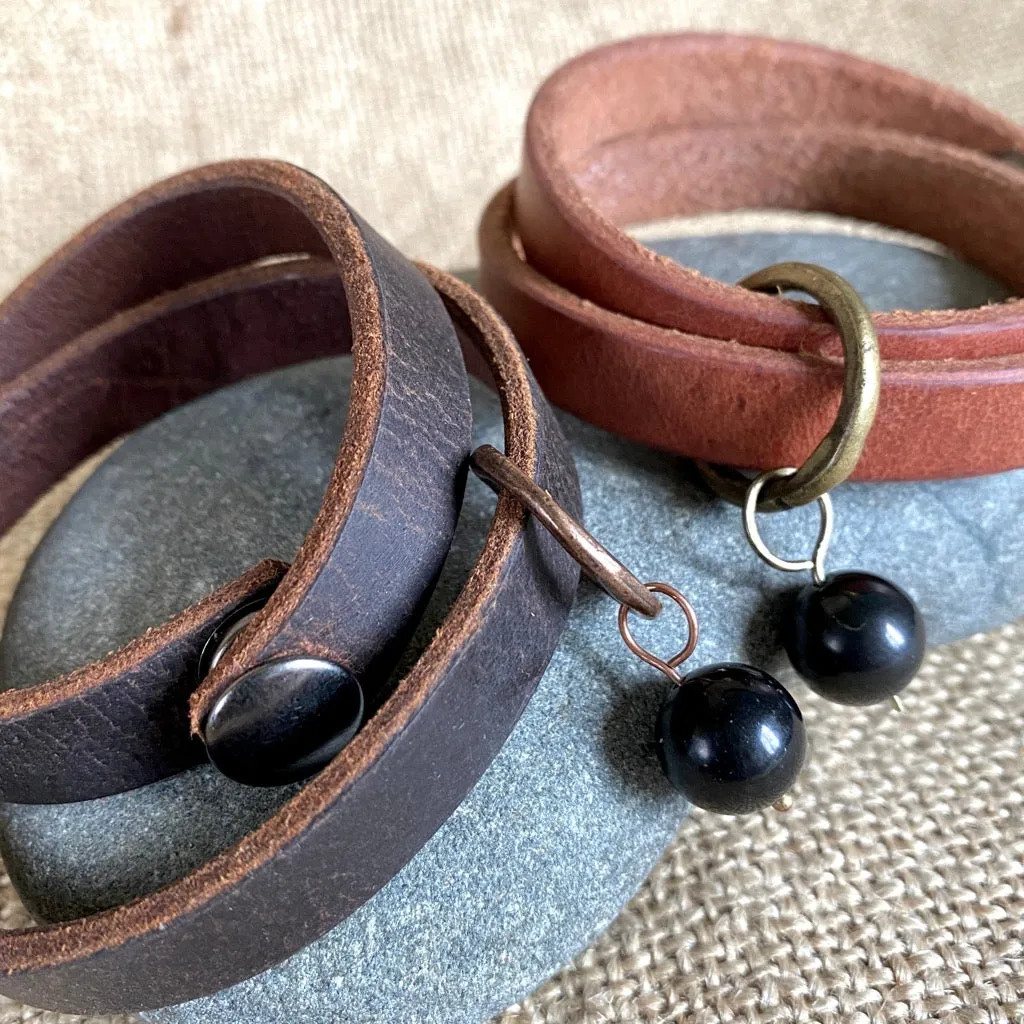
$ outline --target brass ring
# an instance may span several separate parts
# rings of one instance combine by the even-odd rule
[[[550,495],[502,453],[490,445],[483,445],[473,452],[470,462],[475,473],[494,488],[508,490],[552,535],[606,593],[621,604],[649,618],[655,618],[661,611],[661,603],[652,591],[636,577],[602,545]]]
[[[739,285],[755,290],[800,290],[814,297],[834,322],[842,340],[845,368],[842,398],[833,426],[799,469],[789,477],[776,479],[766,486],[758,503],[758,512],[774,512],[809,504],[849,477],[856,466],[876,415],[880,391],[881,371],[878,343],[870,311],[857,291],[841,276],[819,265],[796,262],[783,262],[765,268],[743,279]],[[697,468],[706,481],[719,496],[741,507],[751,479],[733,468],[697,461]]]

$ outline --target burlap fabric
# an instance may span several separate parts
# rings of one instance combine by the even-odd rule
[[[172,2],[5,2],[0,7],[0,286],[5,291],[61,240],[118,199],[158,177],[197,163],[238,155],[283,156],[322,174],[406,252],[451,267],[474,262],[474,223],[488,194],[515,171],[523,116],[532,87],[555,65],[590,44],[639,32],[683,28],[725,28],[820,40],[951,83],[1016,118],[1024,120],[1024,5],[1000,0],[820,0],[705,2],[678,0],[609,3],[471,0],[294,0],[290,3]],[[804,700],[814,751],[790,813],[727,819],[699,813],[687,822],[642,891],[603,938],[523,1004],[502,1016],[502,1024],[604,1022],[1004,1022],[1024,1020],[1024,780],[1021,745],[1024,699],[1024,623],[932,652],[904,715],[836,708],[810,697]],[[0,546],[0,610],[43,527],[81,478],[81,472],[44,500]],[[0,1006],[0,1024],[21,1020],[72,1021],[9,1003]],[[7,884],[0,891],[0,924],[11,928],[26,918]]]

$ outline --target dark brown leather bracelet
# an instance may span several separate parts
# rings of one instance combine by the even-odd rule
[[[443,305],[423,276],[364,224],[320,180],[297,168],[270,162],[239,162],[194,171],[161,183],[107,214],[57,253],[0,307],[0,420],[5,484],[0,502],[0,527],[8,526],[33,498],[98,445],[179,402],[250,372],[328,352],[354,351],[352,401],[339,456],[319,515],[293,565],[247,633],[220,663],[211,684],[224,686],[271,659],[311,657],[339,666],[356,677],[385,679],[446,557],[458,513],[471,424],[466,376],[456,336]],[[0,799],[17,802],[63,802],[103,796],[154,781],[195,762],[203,748],[190,737],[186,707],[203,643],[213,623],[268,580],[262,568],[106,659],[43,686],[0,693]],[[347,301],[327,314],[326,329],[305,324],[324,311],[283,301],[270,312],[244,308],[251,288],[240,267],[259,259],[297,253],[334,259]],[[268,701],[276,683],[254,679]],[[268,281],[283,273],[267,268]]]
[[[586,420],[639,441],[712,462],[759,469],[802,464],[834,419],[843,383],[838,338],[818,308],[711,280],[652,251],[625,232],[630,223],[753,206],[819,210],[878,222],[933,238],[1019,288],[1024,286],[1024,171],[1006,153],[1024,152],[1024,129],[952,90],[858,58],[806,44],[743,36],[683,34],[635,39],[590,51],[562,67],[541,87],[530,110],[520,177],[492,200],[480,226],[481,288],[510,323],[551,400]],[[1024,465],[1024,302],[1016,300],[969,310],[881,313],[874,317],[883,358],[879,414],[855,474],[861,478],[929,478],[996,472]]]
[[[465,383],[444,350],[457,339],[486,365],[502,397],[509,457],[570,509],[580,510],[578,485],[565,442],[506,327],[468,287],[431,267],[415,269],[361,223],[322,182],[288,165],[247,161],[203,169],[159,185],[101,220],[22,286],[0,310],[0,437],[4,438],[6,525],[70,466],[108,439],[181,401],[246,374],[344,349],[351,317],[355,380],[345,442],[319,518],[291,569],[268,562],[102,662],[53,683],[0,695],[0,781],[24,799],[70,799],[137,786],[195,762],[187,707],[202,646],[230,612],[255,593],[277,585],[270,601],[193,696],[192,725],[200,728],[211,701],[240,675],[282,655],[343,658],[341,620],[356,597],[363,603],[398,562],[372,538],[381,519],[404,531],[398,547],[406,558],[409,525],[435,531],[426,549],[448,548],[435,532],[451,528],[468,438],[462,407]],[[454,810],[494,757],[527,703],[564,626],[578,576],[575,564],[510,498],[502,499],[478,563],[439,632],[409,673],[340,754],[260,827],[192,873],[139,900],[79,921],[0,934],[0,992],[39,1006],[74,1012],[131,1012],[199,997],[251,976],[290,955],[338,923],[393,877]],[[434,565],[400,586],[383,586],[380,613],[408,623],[437,571]],[[338,560],[350,539],[383,565]],[[392,329],[405,355],[385,362],[383,335]],[[439,429],[417,434],[423,408]],[[264,257],[298,253],[305,258],[260,264]]]

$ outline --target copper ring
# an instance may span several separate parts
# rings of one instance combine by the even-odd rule
[[[484,445],[474,450],[469,463],[478,476],[497,490],[505,490],[514,496],[552,535],[606,593],[621,604],[649,618],[657,617],[662,608],[657,597],[580,524],[559,505],[557,501],[503,454],[491,445]]]
[[[800,290],[814,297],[834,322],[842,339],[845,367],[842,399],[833,426],[796,473],[773,481],[765,487],[757,508],[758,512],[774,512],[805,505],[819,498],[849,476],[859,460],[877,411],[881,380],[881,367],[878,343],[870,311],[857,291],[841,276],[825,268],[810,263],[784,262],[760,270],[738,282],[744,287],[759,291],[782,290]],[[741,507],[751,480],[733,468],[698,461],[696,466],[706,481],[718,495]]]
[[[683,681],[678,672],[678,667],[690,657],[696,647],[699,637],[699,626],[693,607],[683,594],[669,584],[662,582],[649,582],[645,585],[649,591],[667,596],[678,605],[686,618],[688,629],[688,636],[686,644],[679,652],[667,660],[659,658],[636,641],[629,627],[628,618],[630,608],[622,603],[618,615],[618,625],[621,636],[630,651],[647,664],[658,669],[677,685]]]

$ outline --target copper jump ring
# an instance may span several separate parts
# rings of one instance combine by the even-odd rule
[[[475,473],[494,488],[507,490],[538,520],[606,593],[624,606],[649,618],[655,618],[661,611],[661,604],[651,589],[639,580],[602,545],[547,492],[503,454],[491,445],[483,445],[473,452],[470,462]]]
[[[694,609],[685,596],[672,586],[663,582],[650,582],[645,585],[651,593],[658,593],[668,597],[678,605],[686,618],[688,629],[688,636],[686,644],[678,653],[666,660],[660,658],[637,642],[630,629],[628,621],[629,614],[632,609],[625,604],[621,604],[618,613],[618,627],[623,640],[632,653],[647,664],[659,670],[676,684],[682,683],[682,679],[678,671],[679,666],[691,656],[699,640],[699,626]]]
[[[796,507],[812,502],[846,479],[855,468],[876,415],[881,384],[881,364],[877,338],[869,309],[852,285],[833,271],[813,264],[784,261],[758,271],[739,282],[741,286],[758,291],[800,290],[814,297],[837,326],[842,341],[844,356],[844,382],[841,403],[833,426],[799,469],[788,477],[775,479],[765,486],[757,508],[758,512],[774,512]],[[718,495],[738,506],[743,506],[750,479],[733,468],[697,461],[697,468],[707,482]]]

